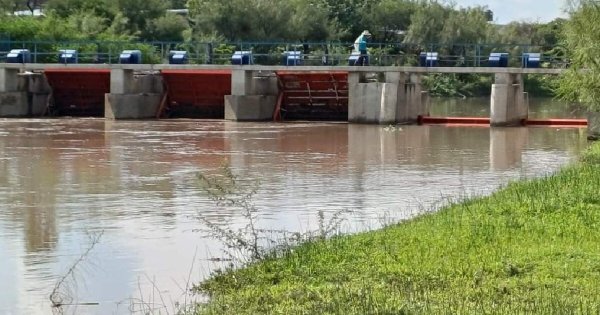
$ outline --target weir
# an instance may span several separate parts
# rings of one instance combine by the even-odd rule
[[[174,116],[179,117],[222,118],[235,121],[249,121],[295,119],[325,119],[346,120],[353,123],[381,124],[414,123],[429,113],[429,97],[421,82],[422,75],[428,73],[481,73],[494,74],[495,81],[491,88],[491,125],[498,126],[520,125],[527,117],[528,103],[523,84],[523,74],[560,74],[563,69],[467,67],[375,67],[283,66],[156,65],[28,64],[0,64],[0,117],[40,116],[46,114],[103,116],[110,119],[144,119]]]

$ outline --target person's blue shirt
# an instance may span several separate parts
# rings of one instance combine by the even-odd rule
[[[363,52],[367,50],[367,41],[365,37],[366,36],[360,36],[358,44],[358,50],[361,52]]]

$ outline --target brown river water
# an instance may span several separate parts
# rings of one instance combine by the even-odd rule
[[[126,314],[152,310],[172,314],[178,305],[196,297],[185,294],[187,286],[207,276],[213,268],[222,266],[210,258],[221,257],[221,243],[202,232],[207,227],[196,218],[200,215],[217,224],[243,226],[246,222],[239,209],[216,206],[198,187],[197,172],[214,173],[224,163],[228,163],[235,174],[246,180],[258,182],[258,191],[253,199],[259,211],[261,227],[305,232],[317,227],[319,210],[327,216],[347,209],[342,229],[352,232],[376,228],[385,222],[407,218],[423,210],[432,210],[450,200],[468,196],[487,194],[510,181],[546,175],[573,161],[587,145],[584,129],[417,126],[390,127],[316,122],[270,123],[242,123],[194,120],[132,121],[63,118],[59,119],[0,119],[0,314],[53,314],[49,296],[62,277],[67,274],[58,291],[70,305],[61,309],[67,314]],[[432,113],[436,115],[488,116],[487,100],[464,100],[436,101]],[[531,117],[582,117],[579,113],[557,102],[532,100]],[[72,275],[68,269],[90,248],[91,238],[104,233]]]

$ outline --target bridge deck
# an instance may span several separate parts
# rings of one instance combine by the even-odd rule
[[[507,73],[512,74],[559,74],[567,70],[565,69],[535,68],[511,68],[489,67],[416,67],[400,66],[388,67],[366,66],[362,67],[342,66],[294,66],[290,67],[286,66],[238,65],[182,65],[160,64],[47,64],[36,64],[38,63],[24,64],[0,63],[0,69],[18,69],[24,71],[42,71],[46,69],[121,69],[139,71],[183,70],[239,70],[262,71],[287,71],[320,72],[338,72],[342,71],[353,72],[395,72],[418,73],[462,73],[485,74]]]

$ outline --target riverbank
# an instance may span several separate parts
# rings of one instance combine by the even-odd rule
[[[308,243],[290,251],[281,258],[262,261],[242,269],[218,274],[198,286],[197,290],[212,297],[211,303],[197,309],[196,314],[301,314],[439,314],[572,313],[599,313],[600,307],[600,218],[600,144],[594,144],[578,162],[546,178],[513,183],[489,197],[477,198],[380,230],[361,234],[335,237],[329,240]]]

